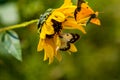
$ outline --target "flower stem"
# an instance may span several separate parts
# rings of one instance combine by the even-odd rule
[[[2,32],[8,30],[14,29],[18,28],[25,27],[33,23],[39,22],[38,21],[38,19],[34,20],[33,20],[19,24],[15,25],[2,28],[0,28],[0,32]]]

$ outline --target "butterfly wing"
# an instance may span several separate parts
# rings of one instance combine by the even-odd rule
[[[76,42],[79,38],[80,36],[78,34],[68,33],[63,33],[65,34],[61,34],[60,37],[61,43],[60,50],[63,51],[69,50],[71,46],[70,47],[70,43],[72,43]]]
[[[97,25],[101,25],[101,23],[99,19],[97,18],[93,18],[93,20],[92,18],[90,22]]]
[[[82,1],[84,0],[78,0],[77,4],[77,8],[75,10],[74,15],[76,21],[77,14],[81,9],[81,4],[86,2]]]
[[[95,14],[91,14],[90,18],[88,19],[87,24],[91,22],[92,23],[97,25],[101,25],[101,23],[99,19],[97,18],[98,14],[98,12],[93,13]]]
[[[82,0],[78,0],[78,4],[76,9],[74,13],[74,18],[75,16],[76,21],[78,21],[84,18],[88,17],[92,14],[94,13],[94,12],[90,6],[89,7],[88,3]]]

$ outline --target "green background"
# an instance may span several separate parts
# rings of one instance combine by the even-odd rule
[[[101,21],[101,26],[98,26],[93,24],[89,24],[89,25],[85,27],[87,32],[86,36],[79,31],[77,30],[71,30],[72,32],[76,32],[81,35],[81,39],[74,44],[77,46],[78,52],[74,53],[70,55],[66,52],[60,54],[64,57],[60,63],[55,59],[53,63],[49,65],[47,61],[43,62],[43,52],[38,53],[37,50],[37,45],[39,40],[39,36],[37,32],[37,29],[36,24],[33,24],[28,27],[16,29],[14,29],[18,34],[21,42],[22,52],[23,61],[21,62],[17,60],[13,57],[10,55],[6,56],[0,55],[0,80],[120,80],[120,25],[120,4],[119,6],[120,1],[118,0],[87,0],[92,8],[93,9],[100,12],[99,17]],[[3,27],[12,25],[37,18],[37,20],[42,12],[43,14],[45,10],[49,8],[58,8],[63,2],[63,0],[0,0],[0,26]],[[3,19],[1,13],[4,12],[6,5],[8,8],[11,3],[15,5],[16,11],[16,13],[17,17],[11,14],[11,16],[13,16],[16,20],[11,23],[8,23],[7,21],[3,21]],[[5,13],[4,15],[10,14],[11,13]],[[76,3],[76,0],[73,0],[74,3]],[[6,20],[7,16],[6,15],[5,19]]]

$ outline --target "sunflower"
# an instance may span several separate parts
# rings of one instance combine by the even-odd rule
[[[86,32],[83,26],[85,26],[90,22],[94,23],[96,21],[98,13],[96,13],[90,8],[87,3],[81,0],[78,0],[79,5],[76,5],[78,6],[72,4],[71,0],[64,0],[64,4],[59,8],[55,9],[48,9],[44,14],[40,16],[40,19],[38,23],[38,29],[40,33],[40,38],[37,50],[40,51],[44,50],[44,61],[48,59],[49,59],[49,63],[52,63],[55,56],[60,62],[62,58],[59,52],[62,51],[76,52],[77,50],[77,49],[74,44],[74,42],[75,42],[79,39],[79,35],[78,34],[68,33],[63,33],[62,30],[65,29],[77,29],[81,31],[85,34]],[[91,17],[94,13],[95,15],[95,17]],[[78,10],[78,8],[81,8],[81,10]],[[89,7],[89,9],[87,8]],[[81,1],[83,2],[80,2]]]
[[[44,61],[48,59],[49,59],[49,64],[53,62],[55,56],[60,62],[62,58],[59,52],[58,53],[58,49],[60,45],[60,40],[58,36],[59,35],[54,35],[53,38],[49,38],[41,39],[39,41],[38,47],[38,51],[40,51],[44,49]]]
[[[74,44],[74,42],[76,42],[79,38],[80,36],[78,34],[68,33],[63,33],[58,35],[56,34],[51,38],[47,38],[47,37],[44,39],[42,39],[40,38],[38,46],[38,51],[42,51],[44,48],[44,61],[48,59],[49,59],[49,64],[53,62],[55,56],[59,62],[60,61],[61,61],[62,58],[60,54],[60,51],[68,51],[69,53],[74,52],[78,51],[77,50],[77,49]]]

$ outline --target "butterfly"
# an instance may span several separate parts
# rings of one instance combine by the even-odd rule
[[[86,18],[88,19],[84,21],[86,25],[87,24],[90,23],[90,22],[94,24],[99,25],[101,24],[99,18],[98,20],[98,16],[99,12],[96,11],[95,13],[90,6],[89,7],[88,3],[82,0],[78,0],[77,4],[77,8],[75,9],[74,14],[75,19],[78,23],[82,21],[81,20],[85,19]]]
[[[70,49],[71,45],[70,47],[70,44],[75,42],[81,37],[77,34],[69,33],[62,33],[64,34],[60,34],[60,36],[59,36],[61,41],[61,45],[59,49],[62,51],[66,51]]]

